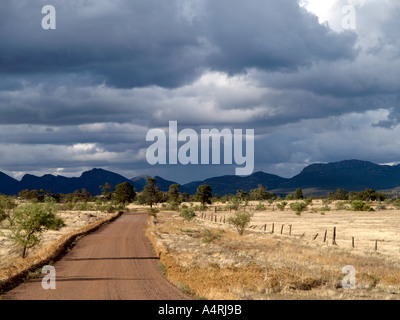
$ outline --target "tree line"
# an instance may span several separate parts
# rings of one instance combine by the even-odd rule
[[[168,192],[160,191],[155,178],[146,178],[146,184],[141,192],[137,192],[133,186],[127,182],[120,183],[114,188],[107,182],[99,187],[101,190],[101,196],[93,196],[90,192],[85,189],[79,190],[69,194],[58,194],[43,189],[37,190],[22,190],[18,195],[21,199],[30,201],[41,202],[48,198],[51,198],[58,202],[64,203],[89,202],[99,199],[103,201],[112,201],[116,203],[136,203],[140,205],[148,205],[152,208],[154,204],[167,202],[170,203],[179,204],[185,202],[191,202],[198,201],[202,204],[210,204],[217,201],[222,202],[230,201],[233,199],[239,199],[244,202],[249,201],[298,200],[305,199],[302,188],[297,188],[294,193],[290,193],[286,195],[278,195],[268,190],[266,186],[259,184],[256,188],[252,189],[248,192],[243,190],[237,190],[236,194],[220,196],[217,194],[213,194],[212,188],[208,185],[200,185],[197,189],[196,194],[190,195],[185,192],[179,192],[180,184],[171,184]],[[316,199],[317,198],[335,200],[341,200],[380,201],[384,201],[391,196],[371,189],[357,192],[349,192],[340,188],[333,192],[329,192],[327,196],[311,196],[310,198]]]

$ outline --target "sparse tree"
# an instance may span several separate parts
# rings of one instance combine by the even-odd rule
[[[36,246],[40,241],[40,235],[47,230],[59,230],[64,224],[61,218],[57,217],[54,206],[48,203],[43,204],[35,203],[21,206],[14,208],[13,211],[7,219],[8,223],[8,228],[11,232],[6,236],[22,247],[22,258],[26,258],[26,250]]]
[[[331,192],[329,192],[329,198],[333,200],[348,200],[348,192],[344,189],[338,188],[335,193]]]
[[[106,182],[104,186],[102,185],[99,186],[99,187],[102,191],[102,196],[107,200],[111,200],[111,199],[113,195],[114,190],[111,185],[107,182]]]
[[[248,201],[250,197],[249,198],[249,193],[243,190],[237,190],[236,196],[234,196],[242,201],[242,202],[247,201]]]
[[[152,208],[152,206],[160,201],[162,195],[160,191],[159,192],[159,188],[156,184],[156,179],[154,178],[146,178],[146,184],[142,192],[141,197],[143,202],[148,205]]]
[[[212,190],[210,186],[208,185],[201,185],[197,188],[196,199],[201,202],[202,205],[205,205],[206,203],[211,204],[212,194]]]
[[[273,193],[269,192],[268,191],[267,187],[262,185],[263,184],[259,184],[256,189],[251,189],[249,195],[251,200],[258,200],[260,201],[265,200],[272,199],[276,196]]]
[[[170,202],[179,204],[181,202],[179,190],[180,185],[178,184],[174,184],[170,185],[168,193],[168,201]]]
[[[294,195],[294,199],[299,200],[299,199],[303,199],[303,193],[301,188],[297,188]]]
[[[245,228],[250,224],[252,216],[254,216],[252,214],[247,212],[238,211],[234,213],[234,215],[228,218],[228,223],[234,226],[237,230],[239,235],[243,235]]]

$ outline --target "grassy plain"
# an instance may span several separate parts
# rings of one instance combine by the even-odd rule
[[[254,214],[249,227],[240,237],[234,227],[224,223],[231,214],[224,204],[217,204],[217,211],[214,206],[203,212],[196,211],[197,217],[190,221],[183,220],[176,211],[160,211],[157,216],[150,218],[146,232],[160,257],[160,264],[171,282],[184,284],[194,292],[196,296],[211,299],[391,299],[399,300],[400,293],[400,211],[388,206],[383,210],[377,210],[377,204],[372,204],[376,211],[366,212],[358,212],[347,210],[337,210],[334,202],[327,205],[316,199],[302,215],[296,215],[289,207],[290,201],[283,212],[275,204],[264,203],[265,209],[256,212],[257,201],[245,208]],[[355,289],[343,289],[342,281],[350,273],[341,271],[344,266],[352,266],[355,271]],[[332,242],[334,226],[336,230],[336,245]],[[345,279],[344,283],[351,283]]]

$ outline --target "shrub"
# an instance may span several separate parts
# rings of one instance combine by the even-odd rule
[[[377,207],[375,208],[378,210],[386,210],[387,208],[385,204],[383,203],[378,203]]]
[[[228,223],[231,224],[236,227],[237,230],[239,235],[242,235],[244,231],[244,230],[249,224],[251,220],[253,214],[245,212],[237,211],[234,215],[228,218]]]
[[[285,209],[285,205],[286,207],[287,203],[288,202],[284,201],[280,203],[277,203],[277,206],[279,210],[284,211]]]
[[[303,202],[296,202],[291,204],[290,203],[290,207],[294,212],[295,210],[296,215],[301,215],[301,213],[307,209],[307,203]]]
[[[400,208],[400,199],[397,199],[392,202],[392,203],[394,207],[399,208]]]
[[[355,200],[351,202],[351,210],[354,211],[373,211],[373,209],[367,204],[363,201],[359,200]]]
[[[17,206],[17,205],[14,200],[10,197],[4,195],[0,195],[0,222],[7,218],[8,217],[11,210]]]
[[[313,202],[312,198],[308,198],[303,201],[308,205],[312,205],[313,203]]]
[[[241,203],[242,205],[242,200],[239,198],[234,197],[229,200],[227,205],[226,206],[227,209],[235,210],[235,211],[239,210]]]
[[[186,220],[189,221],[195,217],[196,215],[194,210],[190,208],[184,208],[180,210],[180,216]]]
[[[156,208],[148,208],[147,211],[150,216],[156,217],[156,214],[160,211]]]
[[[179,203],[172,201],[170,201],[168,205],[165,208],[165,210],[176,211],[180,210],[179,209]]]
[[[343,202],[336,202],[335,205],[335,209],[338,210],[347,210],[350,208]]]
[[[324,211],[330,211],[330,207],[326,205],[324,206],[319,210]]]
[[[219,239],[221,236],[222,231],[221,230],[216,233],[215,233],[208,229],[204,229],[202,233],[203,242],[206,243],[210,243],[217,239]]]
[[[256,207],[256,210],[263,211],[261,210],[266,210],[266,208],[264,204],[260,202]]]
[[[179,290],[183,293],[189,295],[193,295],[191,296],[195,295],[195,293],[190,287],[186,285],[182,282],[177,282],[176,285]]]

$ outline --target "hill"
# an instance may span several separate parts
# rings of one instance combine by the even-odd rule
[[[304,193],[322,195],[340,188],[350,191],[361,191],[367,188],[389,191],[400,187],[400,165],[379,165],[368,161],[354,160],[343,161],[324,164],[318,163],[306,167],[297,175],[291,178],[283,178],[279,176],[262,172],[257,172],[245,177],[233,175],[228,175],[209,178],[202,181],[194,181],[180,186],[180,191],[195,194],[198,186],[205,184],[210,185],[214,194],[222,195],[234,194],[239,190],[249,191],[261,184],[267,187],[269,191],[284,195],[293,192],[297,188],[302,188]],[[0,193],[11,195],[15,195],[23,189],[41,189],[50,190],[56,193],[70,193],[84,188],[97,196],[100,192],[99,186],[108,182],[113,187],[122,182],[128,182],[140,192],[145,185],[147,176],[140,176],[128,179],[116,173],[102,169],[94,169],[82,173],[81,177],[74,177],[70,178],[61,176],[47,175],[40,177],[27,174],[19,181],[5,174],[0,171]],[[162,177],[156,176],[156,181],[161,191],[168,191],[170,185],[176,182],[163,179]]]
[[[23,177],[14,190],[9,189],[10,192],[2,192],[6,194],[16,194],[20,191],[26,189],[30,190],[39,189],[49,190],[55,193],[72,193],[76,190],[82,190],[83,188],[95,195],[97,195],[101,193],[99,186],[104,185],[107,181],[114,189],[117,184],[127,181],[135,187],[137,186],[128,179],[118,174],[105,170],[96,168],[89,171],[83,172],[80,177],[71,177],[71,178],[62,176],[46,175],[39,177],[33,175],[27,174]]]
[[[233,175],[227,175],[219,177],[210,178],[203,181],[198,181],[189,183],[181,186],[180,189],[181,192],[186,192],[190,194],[195,194],[198,186],[205,184],[210,186],[212,189],[214,194],[222,195],[236,194],[237,190],[243,190],[248,192],[252,189],[256,188],[260,184],[267,186],[269,190],[276,189],[287,180],[287,179],[274,175],[262,172],[256,172],[249,176],[244,177]]]

